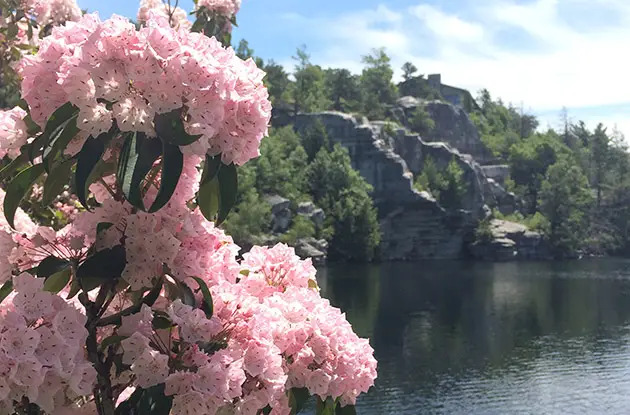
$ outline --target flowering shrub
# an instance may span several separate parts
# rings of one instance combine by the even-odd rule
[[[293,249],[281,244],[271,248],[255,247],[238,261],[239,247],[217,226],[226,218],[235,200],[238,166],[257,156],[261,139],[266,135],[271,109],[262,80],[264,75],[251,60],[244,62],[214,39],[191,31],[145,1],[147,25],[139,29],[121,16],[102,21],[92,14],[52,30],[35,55],[23,57],[17,68],[22,78],[22,106],[0,113],[0,156],[13,161],[0,171],[7,192],[0,191],[4,217],[0,223],[0,284],[0,413],[95,414],[297,414],[310,396],[316,396],[319,414],[352,413],[357,396],[369,389],[376,376],[376,362],[368,341],[358,338],[342,313],[320,296],[312,263],[298,259]],[[20,208],[22,199],[35,193],[43,205],[62,203],[70,222],[59,230],[36,224]],[[82,209],[67,203],[75,197]]]
[[[152,12],[167,18],[172,27],[177,28],[189,29],[192,27],[192,23],[188,19],[188,13],[182,8],[165,3],[161,0],[141,0],[140,7],[137,16],[138,23],[145,24],[149,19],[150,12]]]

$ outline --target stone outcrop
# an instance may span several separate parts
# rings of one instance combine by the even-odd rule
[[[273,233],[284,233],[289,229],[293,215],[290,209],[291,201],[278,195],[268,195],[263,198],[271,207],[271,229]]]
[[[402,97],[397,102],[397,106],[392,110],[392,114],[402,125],[409,127],[408,121],[417,107],[422,106],[435,123],[435,127],[423,135],[422,140],[424,144],[435,144],[435,150],[447,148],[447,152],[455,150],[458,154],[458,159],[463,159],[474,169],[487,205],[491,208],[495,208],[504,214],[510,214],[518,210],[518,202],[514,194],[506,191],[504,185],[509,173],[509,166],[494,164],[494,157],[481,140],[478,131],[464,110],[449,103],[438,101],[423,101],[413,97]],[[467,173],[470,169],[458,161],[459,166]],[[413,163],[410,163],[410,168],[415,172]],[[469,189],[468,196],[472,195],[471,189]],[[438,156],[444,156],[444,150]],[[466,182],[472,183],[469,177]],[[399,142],[397,149],[401,149]]]
[[[402,97],[397,102],[397,108],[393,112],[404,126],[409,127],[408,121],[411,117],[414,110],[419,106],[423,106],[436,125],[422,137],[426,142],[443,142],[458,150],[461,154],[470,154],[479,164],[487,164],[492,162],[494,158],[486,146],[482,143],[477,129],[463,109],[446,102],[438,101],[424,101],[411,97]]]
[[[542,235],[536,232],[530,231],[524,225],[503,220],[493,219],[490,223],[491,239],[486,241],[478,241],[472,244],[470,248],[472,256],[478,259],[493,261],[528,260],[537,259],[549,259],[550,255],[548,246]]]
[[[335,112],[324,112],[311,114],[302,114],[297,117],[295,128],[301,132],[318,120],[323,124],[331,141],[339,143],[348,149],[353,166],[374,188],[372,196],[378,210],[382,234],[380,250],[380,257],[384,260],[408,260],[428,258],[452,259],[463,256],[465,242],[473,230],[480,212],[483,208],[483,195],[478,189],[472,200],[476,198],[479,204],[470,204],[470,210],[447,211],[426,192],[418,192],[413,187],[413,174],[403,157],[396,152],[389,139],[383,136],[382,126],[357,122],[352,116]],[[415,134],[409,141],[418,140],[422,144],[420,138]],[[449,159],[457,152],[448,155]],[[438,149],[434,151],[447,151],[444,149]]]
[[[306,238],[300,239],[295,243],[295,248],[296,254],[302,258],[311,258],[314,264],[322,264],[326,262],[327,253],[328,249],[328,244],[324,239],[319,240],[312,238]]]
[[[317,229],[321,229],[323,226],[325,218],[326,217],[323,209],[316,207],[314,203],[310,202],[304,202],[297,205],[297,214],[305,217],[312,221]]]

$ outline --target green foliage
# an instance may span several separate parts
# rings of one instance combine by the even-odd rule
[[[327,69],[324,71],[325,79],[325,83],[329,99],[332,103],[330,109],[345,112],[353,112],[360,111],[362,107],[363,92],[360,83],[360,79],[357,75],[353,75],[348,69]]]
[[[580,248],[586,234],[588,226],[588,211],[593,201],[586,176],[582,172],[577,164],[570,157],[562,156],[548,170],[541,189],[540,200],[541,211],[549,221],[549,229],[548,236],[556,256],[563,256],[569,255],[575,252]]]
[[[326,93],[325,77],[324,72],[320,66],[314,65],[310,62],[310,57],[306,51],[306,47],[302,47],[297,50],[296,56],[294,58],[297,62],[293,75],[294,75],[295,81],[293,88],[293,96],[294,111],[296,114],[300,112],[313,112],[322,111],[328,108],[330,103]]]
[[[392,83],[393,73],[390,63],[390,59],[383,48],[373,50],[370,54],[363,57],[363,63],[366,65],[360,77],[360,84],[364,94],[364,112],[369,119],[374,119],[381,120],[385,118],[387,106],[393,104],[397,97],[397,87]]]
[[[409,62],[405,62],[402,67],[403,74],[403,78],[406,82],[407,81],[413,78],[413,76],[418,70],[418,69],[413,63]]]
[[[481,220],[475,230],[475,242],[481,244],[486,244],[491,242],[494,238],[491,228],[491,222],[490,218],[486,218]]]
[[[412,130],[417,133],[421,135],[427,134],[429,132],[435,127],[435,123],[426,110],[423,106],[417,106],[413,111],[409,120],[409,125]]]
[[[380,236],[376,210],[373,205],[370,195],[371,187],[352,167],[347,150],[336,144],[331,152],[324,149],[320,150],[308,168],[307,176],[311,194],[316,204],[324,210],[328,221],[334,227],[334,234],[330,242],[329,255],[333,258],[341,258],[355,260],[371,260],[380,241]]]
[[[316,235],[316,231],[315,226],[311,220],[303,216],[297,215],[293,220],[291,225],[289,229],[286,233],[282,235],[280,239],[281,241],[290,245],[294,245],[299,239],[310,237],[314,237]]]
[[[256,187],[260,194],[276,194],[294,201],[300,200],[307,191],[307,187],[305,171],[308,164],[308,157],[299,137],[290,126],[271,131],[270,137],[263,140],[261,147],[261,157],[252,163],[256,170]]]
[[[239,201],[236,206],[234,211],[223,225],[225,231],[240,243],[252,244],[256,243],[256,238],[268,233],[271,219],[271,209],[268,203],[261,199],[253,184],[248,186],[241,183],[239,193]]]
[[[326,130],[322,122],[318,120],[307,128],[302,135],[302,144],[307,154],[308,160],[309,163],[313,161],[317,154],[322,148],[329,149],[330,146]]]
[[[548,168],[555,163],[560,153],[568,154],[568,148],[558,140],[557,134],[551,132],[544,134],[538,134],[511,147],[509,156],[510,176],[514,182],[516,193],[524,199],[525,203],[525,214],[534,214],[537,209],[538,200],[540,189]]]
[[[267,87],[271,102],[274,108],[287,108],[291,99],[291,91],[289,87],[291,84],[288,74],[282,65],[278,64],[273,61],[269,61],[264,67],[266,74],[264,82]]]
[[[455,159],[451,160],[444,170],[440,170],[432,158],[428,155],[424,161],[422,172],[415,177],[414,186],[418,191],[428,191],[443,207],[451,209],[462,208],[462,201],[466,192],[466,185],[464,181],[464,172]]]

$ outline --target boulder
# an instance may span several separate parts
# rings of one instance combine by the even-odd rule
[[[291,203],[289,200],[278,195],[268,195],[263,198],[271,207],[271,230],[275,233],[284,233],[289,229],[293,216],[290,207]]]
[[[318,265],[326,262],[327,244],[325,241],[319,241],[312,238],[304,238],[296,241],[295,246],[295,250],[297,255],[302,259],[311,258],[314,264]]]
[[[299,204],[297,210],[297,214],[306,217],[311,220],[317,229],[322,228],[325,218],[325,214],[323,209],[317,207],[311,202],[304,202]]]
[[[543,259],[549,259],[550,255],[549,248],[543,236],[539,233],[531,231],[524,225],[513,222],[503,220],[493,219],[490,223],[490,228],[492,235],[492,240],[484,242],[476,242],[471,245],[470,251],[473,257],[484,260],[495,261],[518,260]]]

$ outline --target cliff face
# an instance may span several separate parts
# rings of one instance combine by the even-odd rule
[[[471,155],[476,162],[483,164],[493,163],[494,157],[481,140],[477,129],[464,110],[445,102],[437,101],[422,101],[412,97],[403,97],[398,100],[397,106],[393,111],[396,118],[405,126],[409,126],[408,120],[412,117],[413,110],[422,105],[434,122],[435,127],[423,135],[423,140],[429,142],[444,142],[461,153]]]
[[[428,134],[426,139],[403,128],[386,128],[387,122],[369,122],[365,119],[357,120],[349,115],[336,112],[326,112],[298,115],[295,124],[296,130],[301,131],[318,121],[323,124],[331,141],[340,144],[348,149],[353,166],[374,188],[372,196],[378,209],[382,235],[380,254],[382,260],[447,259],[459,258],[468,253],[468,246],[474,238],[474,231],[479,221],[487,217],[491,208],[496,208],[504,214],[513,213],[518,207],[518,201],[514,194],[507,192],[503,186],[509,171],[507,166],[492,164],[492,157],[481,141],[477,130],[464,111],[449,104],[435,101],[423,103],[414,98],[404,97],[391,112],[404,126],[407,118],[418,105],[423,105],[435,122],[435,128]],[[429,193],[416,191],[413,187],[413,177],[423,171],[425,162],[430,157],[439,169],[444,169],[453,159],[463,171],[466,191],[460,210],[445,210]],[[521,254],[520,257],[532,257],[536,254]]]
[[[406,260],[430,258],[452,259],[461,257],[464,251],[465,242],[483,211],[483,194],[479,183],[472,185],[465,210],[448,211],[441,207],[428,193],[416,191],[412,186],[413,172],[409,168],[405,158],[416,168],[421,168],[422,155],[432,154],[436,162],[449,162],[453,156],[467,166],[470,177],[474,178],[474,170],[459,154],[447,147],[423,142],[417,135],[409,135],[402,130],[397,131],[398,137],[385,137],[381,124],[359,123],[351,116],[334,112],[311,113],[297,116],[295,127],[299,132],[318,120],[325,126],[330,140],[339,143],[348,149],[354,167],[374,188],[373,197],[379,212],[382,235],[380,251],[382,260]],[[408,150],[403,151],[403,146],[409,146]]]

